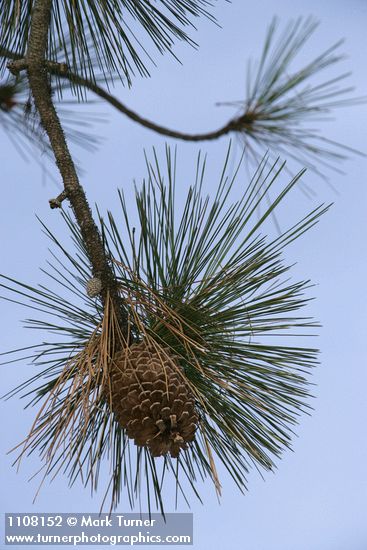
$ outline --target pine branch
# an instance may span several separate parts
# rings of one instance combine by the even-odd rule
[[[119,314],[119,322],[126,332],[126,320],[118,293],[113,270],[106,256],[101,236],[95,223],[84,191],[77,176],[76,169],[68,148],[63,130],[52,100],[47,71],[45,67],[45,57],[47,49],[48,29],[50,24],[52,0],[37,0],[33,8],[26,63],[30,88],[44,128],[49,138],[56,162],[64,183],[64,193],[70,202],[84,241],[89,259],[91,263],[93,276],[100,279],[102,283],[101,299],[104,303],[109,292],[116,310]]]
[[[192,134],[179,131],[167,128],[153,122],[141,116],[130,109],[110,93],[94,82],[77,74],[69,69],[65,63],[58,63],[51,61],[46,61],[46,70],[52,75],[64,78],[68,80],[73,84],[90,91],[111,105],[124,115],[146,128],[152,130],[161,135],[180,140],[193,142],[214,140],[226,135],[235,130],[238,125],[238,119],[231,120],[222,127],[216,130],[204,133]],[[0,47],[0,55],[11,60],[7,65],[9,70],[16,73],[26,69],[27,65],[26,60],[19,55],[11,51]]]
[[[237,119],[231,120],[222,127],[216,130],[204,133],[192,134],[179,131],[167,128],[153,122],[141,116],[127,107],[119,100],[97,84],[72,72],[63,64],[48,63],[47,67],[50,73],[59,76],[69,79],[72,83],[82,87],[91,91],[99,97],[104,100],[132,120],[146,128],[152,130],[161,135],[176,139],[195,142],[202,141],[214,140],[226,135],[232,131],[235,131],[238,124]]]
[[[281,184],[284,163],[269,164],[265,156],[247,187],[237,165],[233,170],[229,148],[217,179],[213,173],[210,179],[210,197],[205,195],[207,159],[200,155],[193,162],[192,183],[183,194],[176,154],[167,147],[163,163],[156,152],[150,160],[146,157],[147,174],[141,186],[135,186],[135,197],[126,198],[121,190],[118,195],[120,216],[97,211],[106,249],[113,260],[120,289],[128,308],[131,330],[137,342],[149,342],[156,349],[167,350],[180,361],[188,387],[195,396],[196,408],[200,419],[195,440],[173,460],[167,455],[154,459],[146,447],[134,445],[126,429],[119,423],[103,390],[110,366],[110,344],[120,337],[112,309],[102,307],[84,293],[90,274],[89,263],[80,229],[68,211],[62,214],[73,242],[72,250],[42,223],[54,249],[43,273],[50,279],[47,286],[34,286],[0,275],[0,298],[26,306],[33,314],[25,322],[27,327],[41,331],[42,337],[29,348],[15,350],[10,362],[29,359],[38,370],[32,377],[10,392],[8,398],[20,393],[41,409],[17,461],[29,453],[39,454],[44,466],[44,478],[64,471],[72,484],[79,478],[94,491],[107,476],[112,511],[123,495],[132,507],[146,496],[148,509],[156,502],[163,513],[163,480],[185,491],[191,487],[200,499],[198,479],[208,477],[219,488],[215,461],[221,462],[242,492],[246,489],[250,464],[260,469],[271,470],[284,449],[290,448],[293,429],[301,414],[309,411],[309,374],[317,362],[317,351],[298,341],[299,336],[310,336],[317,325],[302,310],[308,303],[309,280],[294,281],[283,255],[284,249],[316,224],[328,207],[321,205],[274,238],[267,234],[266,222],[299,181],[302,173],[287,183]],[[269,190],[279,188],[268,204]],[[162,483],[155,483],[157,470]]]
[[[47,71],[59,82],[63,79],[69,82],[72,89],[90,91],[138,124],[159,134],[170,138],[194,142],[214,140],[231,133],[235,135],[245,143],[248,159],[257,161],[262,156],[264,147],[270,150],[275,157],[287,156],[324,177],[322,169],[326,167],[336,170],[335,163],[346,159],[349,153],[363,154],[361,152],[327,138],[312,126],[320,116],[330,115],[336,108],[366,103],[366,97],[352,98],[346,96],[353,88],[340,86],[348,74],[342,74],[332,78],[328,77],[320,82],[313,82],[314,78],[341,61],[343,57],[338,51],[341,41],[333,45],[299,70],[295,71],[292,65],[293,60],[317,27],[317,22],[312,18],[300,18],[290,22],[283,33],[278,36],[278,23],[275,18],[269,27],[260,61],[253,65],[247,76],[247,93],[244,100],[219,104],[237,108],[238,112],[223,126],[213,131],[196,133],[188,133],[168,128],[147,119],[130,109],[96,82],[77,71],[66,61],[61,63],[48,59],[46,65]],[[7,66],[14,71],[24,70],[26,64],[25,59],[19,59],[19,55],[0,48],[0,54],[14,60]]]

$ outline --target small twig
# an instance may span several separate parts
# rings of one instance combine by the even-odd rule
[[[26,59],[22,58],[18,58],[20,59],[14,59],[10,62],[7,65],[8,70],[15,76],[16,76],[22,71],[26,70],[28,66]]]
[[[58,197],[54,198],[49,200],[50,207],[51,209],[60,208],[62,204],[62,203],[67,197],[67,193],[65,189],[63,192],[58,195]]]
[[[237,129],[237,119],[231,120],[222,127],[216,130],[210,132],[195,134],[190,134],[166,128],[149,120],[144,118],[121,103],[118,99],[96,84],[74,73],[69,70],[65,70],[65,64],[49,63],[48,61],[47,68],[51,74],[66,78],[75,84],[79,85],[91,91],[98,96],[106,101],[129,118],[143,126],[158,133],[169,137],[186,141],[204,141],[217,139]]]
[[[46,61],[46,66],[49,72],[61,76],[65,76],[66,78],[69,73],[69,69],[67,64],[65,63],[59,63],[51,61]]]
[[[75,84],[83,87],[91,91],[99,97],[106,101],[115,108],[132,120],[138,123],[144,127],[166,136],[185,141],[192,141],[196,142],[201,141],[215,140],[233,131],[238,131],[239,127],[239,120],[236,118],[231,120],[223,126],[216,130],[204,133],[192,134],[174,130],[164,127],[149,120],[141,116],[127,107],[116,98],[95,83],[76,74],[70,71],[66,63],[59,63],[52,61],[45,61],[45,69],[51,74],[64,78]],[[8,64],[8,68],[15,74],[12,70],[19,72],[27,68],[27,65],[24,59],[10,51],[6,50],[0,48],[0,54],[14,60]]]

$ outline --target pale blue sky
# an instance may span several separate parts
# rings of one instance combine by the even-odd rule
[[[295,452],[285,452],[275,474],[264,474],[263,481],[255,470],[249,475],[247,495],[241,495],[219,466],[223,487],[223,496],[219,505],[209,480],[200,486],[204,505],[192,499],[195,529],[195,549],[272,550],[365,550],[367,546],[367,446],[365,432],[367,417],[366,393],[367,379],[365,346],[367,321],[365,284],[367,276],[366,216],[367,208],[366,159],[354,157],[344,164],[345,175],[329,175],[337,194],[311,173],[305,176],[307,183],[319,191],[315,201],[306,200],[301,193],[294,192],[279,218],[283,225],[322,201],[336,203],[318,227],[288,250],[289,260],[298,262],[293,271],[294,278],[309,278],[315,283],[312,313],[323,325],[316,343],[322,351],[321,364],[313,376],[316,384],[313,416],[302,418],[293,447]],[[132,89],[116,89],[116,94],[129,106],[143,115],[169,127],[193,132],[214,129],[226,121],[232,111],[214,106],[216,102],[242,99],[244,92],[246,59],[259,54],[266,27],[274,14],[284,21],[299,15],[315,15],[322,24],[304,51],[303,59],[309,59],[340,38],[345,37],[344,51],[349,55],[342,68],[353,71],[351,82],[356,86],[358,95],[367,95],[366,56],[367,1],[363,0],[286,0],[249,2],[244,0],[233,0],[232,5],[220,1],[216,12],[222,30],[201,20],[196,38],[200,45],[198,52],[182,46],[177,49],[182,66],[168,57],[158,58],[150,80],[137,79]],[[45,266],[47,243],[35,218],[35,212],[58,234],[66,234],[57,213],[49,210],[48,199],[56,195],[58,190],[35,163],[22,161],[2,133],[0,156],[2,192],[0,227],[1,272],[33,284],[39,281],[38,267]],[[9,512],[69,512],[99,511],[100,495],[90,498],[88,491],[77,485],[69,490],[65,477],[45,485],[36,502],[31,504],[38,482],[26,482],[37,467],[36,458],[25,461],[18,475],[11,465],[12,457],[4,454],[25,435],[35,411],[23,411],[19,399],[1,404],[2,425],[1,450],[1,510]],[[143,149],[151,150],[153,144],[163,154],[165,140],[103,106],[97,109],[109,114],[109,123],[99,126],[97,131],[106,137],[97,154],[77,152],[86,173],[83,179],[90,201],[106,209],[115,204],[117,186],[131,191],[133,177],[139,182],[145,174]],[[366,126],[367,106],[339,110],[335,121],[322,125],[327,136],[367,152]],[[22,329],[20,320],[28,315],[26,311],[2,302],[1,328],[2,350],[33,343],[36,335]],[[180,142],[178,147],[183,186],[187,184],[199,146]],[[208,153],[209,175],[216,172],[227,146],[227,139],[204,144],[200,148]],[[30,374],[30,369],[24,365],[3,367],[2,388],[9,389]],[[128,506],[121,503],[119,511],[128,511]],[[188,511],[183,501],[178,510]]]

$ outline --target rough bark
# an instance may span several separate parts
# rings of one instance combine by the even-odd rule
[[[55,156],[56,163],[62,177],[65,194],[70,203],[80,230],[92,268],[93,277],[99,278],[102,283],[101,297],[104,302],[108,293],[110,295],[123,332],[127,334],[126,315],[122,305],[112,267],[107,258],[100,233],[95,222],[83,188],[80,184],[74,163],[69,151],[61,124],[52,100],[46,65],[46,58],[49,28],[51,15],[52,0],[36,0],[34,6],[26,60],[29,84],[42,124],[49,138],[51,146]]]

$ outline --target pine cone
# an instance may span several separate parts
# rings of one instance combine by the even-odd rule
[[[126,429],[127,435],[134,440],[136,445],[148,447],[154,457],[162,456],[169,452],[173,458],[178,457],[180,450],[187,448],[187,443],[194,440],[198,421],[198,416],[195,410],[195,400],[178,362],[167,349],[159,351],[142,343],[130,345],[132,346],[117,353],[111,366],[108,391],[112,409],[121,427]]]

